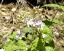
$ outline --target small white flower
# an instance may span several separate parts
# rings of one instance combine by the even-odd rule
[[[45,38],[48,36],[45,34],[43,34],[42,37]]]
[[[4,51],[3,47],[1,50],[0,48],[0,51]]]
[[[34,24],[33,19],[31,19],[27,21],[27,23],[28,27],[33,25]]]

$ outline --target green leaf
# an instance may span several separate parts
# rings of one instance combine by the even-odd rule
[[[46,4],[43,6],[41,7],[49,7],[62,10],[64,11],[64,6],[63,6],[56,4]]]
[[[15,32],[14,32],[10,35],[9,36],[10,39],[14,39],[15,38],[17,33]]]
[[[46,51],[54,51],[54,49],[52,47],[48,46],[45,47]]]
[[[51,29],[50,29],[46,26],[45,26],[40,29],[40,30],[42,34],[46,34],[52,37],[52,33]]]
[[[7,51],[11,51],[12,50],[13,51],[13,47],[12,49],[13,45],[14,42],[13,41],[11,41],[7,42],[4,46],[4,50]]]
[[[44,27],[40,29],[40,30],[42,34],[42,36],[45,35],[43,36],[47,35],[45,36],[47,37],[43,38],[46,43],[48,43],[53,40],[53,35],[51,29],[50,29],[46,26],[44,26]]]
[[[31,45],[30,49],[27,51],[45,51],[44,43],[43,39],[40,39],[38,38],[34,40]]]
[[[18,47],[22,49],[22,51],[26,51],[26,45],[22,40],[18,40],[17,45]]]
[[[57,4],[45,4],[44,7],[50,7],[59,8],[59,5]]]
[[[55,23],[50,20],[45,20],[44,23],[48,26],[54,25],[52,24]]]
[[[26,51],[26,47],[25,43],[21,40],[20,40],[17,42],[11,41],[11,40],[4,45],[4,50],[7,51]]]
[[[44,40],[46,43],[50,43],[52,41],[52,37],[48,35],[46,35],[48,36],[44,38]]]

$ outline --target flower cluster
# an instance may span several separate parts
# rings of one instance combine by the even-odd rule
[[[40,28],[43,26],[45,26],[45,25],[41,20],[35,19],[26,18],[25,20],[24,20],[28,27],[31,26],[35,27]]]

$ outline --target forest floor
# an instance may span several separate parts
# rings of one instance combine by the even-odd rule
[[[51,30],[52,28],[54,38],[53,39],[54,42],[56,47],[57,47],[57,51],[60,51],[58,49],[61,47],[64,49],[64,15],[61,14],[64,14],[64,12],[56,9],[47,9],[40,7],[42,8],[37,7],[37,6],[33,8],[31,8],[28,6],[18,6],[11,4],[5,5],[1,5],[0,3],[0,40],[7,35],[13,32],[14,31],[20,30],[24,28],[26,21],[25,19],[28,18],[37,19],[38,20],[42,20],[42,21],[47,23],[45,23]],[[54,24],[53,25],[52,20],[56,21],[56,24]],[[60,22],[55,19],[61,20],[61,22]],[[1,48],[1,44],[0,46]],[[28,21],[29,21],[29,20],[28,19]],[[5,40],[4,39],[4,41],[5,41]],[[64,50],[63,50],[63,51],[64,51]]]

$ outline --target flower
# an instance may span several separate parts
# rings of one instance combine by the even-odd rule
[[[40,28],[42,24],[42,21],[40,20],[35,20],[32,22],[34,22],[33,26]]]
[[[40,20],[36,19],[25,18],[24,22],[25,22],[28,27],[31,26],[39,28],[41,28],[46,25]]]

